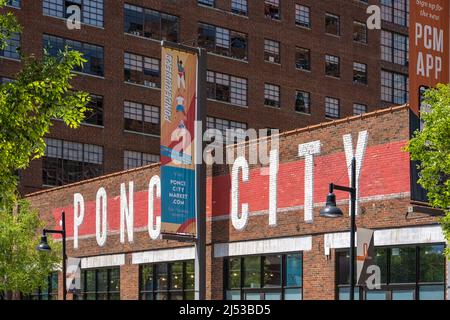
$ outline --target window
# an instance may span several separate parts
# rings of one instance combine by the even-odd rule
[[[280,87],[276,85],[266,83],[265,86],[264,90],[265,104],[266,106],[270,106],[280,108]]]
[[[21,35],[18,33],[14,33],[12,34],[11,34],[10,38],[6,39],[6,47],[2,49],[1,47],[0,50],[0,57],[2,57],[19,60],[20,59],[20,55],[19,51],[21,40]]]
[[[67,8],[73,5],[79,6],[81,10],[81,21],[86,24],[96,26],[103,27],[104,19],[103,13],[104,9],[104,1],[102,0],[43,0],[43,14],[45,15],[62,18],[68,18]]]
[[[382,60],[405,66],[409,65],[408,64],[408,55],[409,41],[408,37],[400,34],[382,30],[381,33],[381,56]]]
[[[382,20],[393,23],[403,26],[409,26],[409,0],[381,0],[381,12]]]
[[[341,77],[340,76],[340,58],[336,56],[328,55],[326,55],[325,58],[326,62],[325,69],[325,73],[327,76],[331,76],[337,78]]]
[[[5,77],[0,77],[0,84],[4,84],[9,83],[15,80],[13,80],[13,79]]]
[[[402,74],[381,70],[381,99],[384,101],[393,103],[398,104],[403,104],[407,102],[408,96],[408,77]]]
[[[247,106],[247,79],[232,76],[208,70],[207,73],[207,94],[208,98],[220,101],[227,102],[237,105],[243,106]]]
[[[245,141],[245,132],[247,129],[247,125],[246,123],[211,117],[207,117],[207,129],[216,129],[221,131],[223,138],[224,136],[224,141],[228,144],[232,144],[241,141]],[[230,134],[232,134],[227,130],[238,130],[235,132],[237,136],[234,141]]]
[[[310,93],[308,92],[300,91],[296,91],[295,102],[295,111],[310,114],[311,112],[310,97]]]
[[[332,14],[326,14],[325,19],[325,31],[327,34],[339,36],[340,34],[340,17]]]
[[[124,32],[126,33],[153,39],[158,40],[165,40],[174,42],[178,42],[179,32],[179,18],[175,16],[166,14],[161,12],[141,7],[128,4],[125,4],[124,9],[125,10],[124,17],[125,20],[124,25]]]
[[[296,68],[302,70],[306,70],[310,71],[311,69],[311,60],[310,49],[296,47],[295,60]]]
[[[247,60],[247,35],[242,33],[219,27],[202,23],[200,22],[198,32],[198,45],[211,52],[230,57],[243,60]]]
[[[64,51],[65,47],[67,46],[71,49],[79,51],[85,55],[82,57],[88,61],[84,63],[83,69],[78,68],[74,71],[84,72],[83,73],[100,76],[104,76],[104,56],[103,47],[86,43],[70,40],[54,36],[44,34],[43,39],[43,46],[48,52],[51,56],[57,56],[60,51]]]
[[[375,255],[374,264],[380,267],[381,273],[381,290],[369,290],[363,286],[356,288],[355,297],[367,300],[445,300],[445,266],[444,245],[436,244],[427,244],[425,245],[378,248],[375,248]],[[340,300],[349,299],[348,289],[349,281],[349,256],[348,251],[343,251],[337,252],[337,283]]]
[[[154,135],[159,135],[160,131],[160,108],[155,106],[145,105],[140,103],[125,101],[124,104],[124,129],[130,131]]]
[[[362,104],[358,104],[356,103],[354,104],[353,105],[353,115],[359,115],[363,114],[367,112],[367,106]]]
[[[91,110],[87,111],[85,114],[85,118],[83,122],[89,124],[103,126],[103,98],[102,96],[94,95],[90,95],[91,101],[90,101],[88,106]]]
[[[126,52],[125,51],[124,58],[124,77],[126,82],[143,85],[147,87],[154,88],[160,88],[160,60],[155,58],[146,57]]]
[[[12,7],[19,8],[21,7],[21,1],[23,0],[8,0],[7,3],[7,5]]]
[[[295,254],[236,257],[224,259],[226,279],[225,283],[227,300],[302,300],[302,294],[303,278],[302,253]]]
[[[183,262],[178,262],[151,264],[140,265],[139,271],[140,277],[140,300],[194,300],[195,296],[195,282],[194,261],[185,261]]]
[[[271,19],[280,20],[280,5],[279,0],[265,0],[264,2],[265,16],[271,18]]]
[[[280,63],[280,42],[267,39],[265,39],[264,42],[264,57],[265,61],[273,63]]]
[[[159,155],[150,154],[126,150],[125,152],[124,150],[124,170],[127,170],[136,168],[154,163],[159,163],[160,159]]]
[[[328,97],[326,97],[325,100],[325,116],[329,118],[339,118],[340,116],[340,103],[339,99]]]
[[[211,7],[215,7],[215,0],[198,0],[198,2],[197,0],[198,4],[207,6]]]
[[[304,27],[309,28],[311,27],[310,8],[306,6],[295,4],[295,23],[300,26]]]
[[[248,5],[247,0],[231,0],[231,11],[236,14],[247,16],[248,12]]]
[[[58,300],[58,273],[56,272],[52,272],[48,277],[47,281],[47,285],[44,287],[36,289],[33,293],[25,297],[26,300]]]
[[[353,65],[353,81],[354,83],[363,84],[367,84],[368,80],[367,71],[367,65],[362,63],[354,62]]]
[[[80,181],[86,179],[97,177],[103,174],[103,147],[95,145],[52,139],[45,139],[46,147],[45,154],[43,160],[43,184],[50,186],[59,186]]]
[[[361,43],[367,44],[367,27],[365,23],[357,22],[359,21],[354,21],[353,24],[353,41]]]
[[[114,267],[112,268],[86,269],[81,271],[81,294],[76,296],[77,299],[84,300],[120,300],[120,267]]]

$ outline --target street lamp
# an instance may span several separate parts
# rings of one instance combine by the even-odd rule
[[[351,215],[350,234],[350,300],[354,300],[355,278],[355,249],[354,251],[355,243],[356,221],[356,160],[354,156],[351,163],[351,186],[349,187],[342,186],[336,185],[332,183],[330,185],[329,193],[327,197],[326,206],[320,210],[320,216],[330,218],[338,218],[343,216],[342,210],[336,206],[336,197],[333,190],[339,190],[348,192],[351,196],[351,206],[350,211]]]
[[[63,210],[61,221],[61,230],[57,230],[43,229],[40,244],[35,248],[39,251],[47,252],[51,251],[51,247],[49,245],[47,241],[47,234],[58,234],[62,235],[62,251],[63,256],[62,271],[63,277],[62,275],[63,281],[63,300],[66,300],[66,262],[67,258],[66,251],[66,230],[65,217],[65,213]]]

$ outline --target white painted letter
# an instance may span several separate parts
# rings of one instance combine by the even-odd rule
[[[367,20],[367,26],[369,30],[380,30],[381,28],[381,8],[377,5],[371,5],[367,7],[366,13],[371,15],[369,17]]]
[[[107,237],[107,194],[105,189],[102,186],[98,191],[96,197],[96,239],[99,246],[104,247]]]
[[[134,202],[133,198],[134,194],[134,184],[131,180],[129,183],[129,199],[127,202],[126,187],[125,183],[122,183],[120,187],[120,241],[122,244],[125,243],[125,225],[126,223],[128,240],[131,244],[133,242],[134,232]]]
[[[269,170],[270,174],[269,181],[269,226],[277,226],[277,200],[278,182],[279,160],[279,154],[278,149],[270,150],[270,163]]]
[[[151,179],[149,183],[148,192],[148,231],[149,235],[152,240],[156,240],[159,238],[161,229],[161,217],[156,217],[156,226],[154,223],[154,190],[156,187],[156,197],[159,198],[161,197],[161,184],[159,176],[155,175]]]
[[[249,179],[249,169],[247,161],[244,157],[238,157],[234,163],[232,170],[232,202],[231,215],[233,227],[237,230],[244,230],[248,222],[248,203],[242,203],[242,213],[240,218],[239,215],[239,172],[242,168],[242,181],[246,183]]]
[[[299,145],[298,152],[299,157],[305,157],[305,165],[304,188],[304,218],[305,222],[313,222],[314,193],[314,155],[320,154],[321,150],[321,145],[320,141],[315,141],[308,143]]]
[[[83,198],[82,194],[78,193],[74,194],[74,230],[73,234],[74,238],[73,243],[74,249],[78,249],[78,232],[79,226],[83,223],[85,210],[84,198]]]

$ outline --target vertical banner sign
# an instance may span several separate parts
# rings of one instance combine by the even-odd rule
[[[202,147],[196,145],[195,126],[198,115],[197,97],[198,71],[198,51],[192,48],[175,45],[162,42],[162,69],[161,136],[161,230],[164,233],[196,235],[196,225],[195,221],[197,192],[196,187],[196,147]]]
[[[412,111],[418,116],[420,112],[421,93],[427,88],[435,87],[439,83],[449,84],[450,61],[449,63],[450,19],[450,0],[410,0],[410,34],[409,41],[410,45],[409,50],[409,100]]]
[[[369,265],[373,262],[374,256],[374,231],[369,229],[359,228],[357,230],[357,279],[356,283],[359,285],[365,285],[367,278],[367,269]]]
[[[81,259],[79,258],[73,258],[69,257],[67,260],[66,282],[66,287],[68,292],[73,293],[78,293],[81,288]]]

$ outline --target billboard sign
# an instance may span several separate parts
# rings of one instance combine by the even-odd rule
[[[449,83],[449,72],[450,65],[449,61],[450,19],[450,1],[446,0],[414,0],[410,2],[410,22],[409,71],[409,100],[412,111],[418,116],[420,112],[421,93],[423,93],[423,88],[430,88],[434,87],[439,83]]]
[[[196,235],[196,199],[197,195],[196,184],[196,148],[201,146],[196,140],[196,121],[199,117],[197,96],[198,88],[198,49],[162,42],[161,76],[162,86],[161,103],[161,146],[160,150],[161,160],[161,229],[162,233]]]

